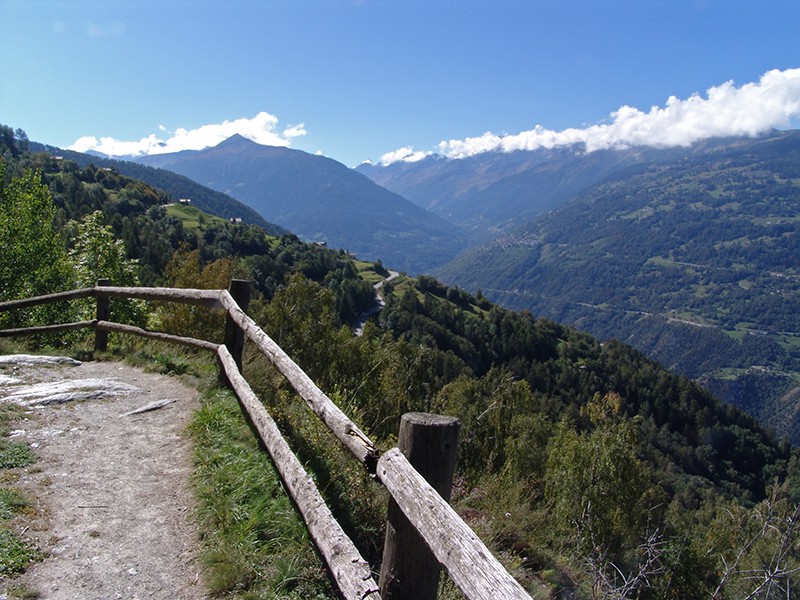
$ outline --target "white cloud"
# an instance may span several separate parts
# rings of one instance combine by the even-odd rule
[[[623,106],[611,114],[609,123],[556,131],[546,129],[538,125],[531,130],[512,135],[501,136],[489,132],[477,137],[439,142],[438,153],[451,158],[463,158],[490,151],[507,152],[583,144],[587,152],[614,147],[644,146],[661,147],[688,146],[698,141],[717,136],[755,136],[776,128],[789,128],[800,116],[800,69],[774,70],[765,73],[757,83],[748,83],[738,87],[731,81],[707,90],[705,98],[695,94],[684,100],[671,96],[663,107],[652,106],[647,113],[631,106]],[[413,162],[429,154],[405,147],[381,156],[381,163],[387,165],[397,161]]]
[[[432,154],[431,152],[414,151],[412,147],[407,146],[385,154],[381,156],[379,160],[384,166],[398,161],[409,162],[417,162]]]
[[[176,152],[183,150],[197,150],[216,145],[234,135],[239,134],[259,144],[277,146],[289,146],[292,139],[307,134],[303,124],[289,126],[281,133],[276,131],[278,121],[277,117],[266,112],[261,112],[251,119],[244,118],[215,124],[204,125],[190,130],[179,128],[172,132],[162,125],[157,128],[170,136],[162,138],[153,133],[137,141],[123,141],[108,137],[97,138],[92,136],[82,137],[68,148],[80,152],[95,151],[111,156],[135,156]]]
[[[306,135],[305,124],[301,123],[297,125],[291,125],[286,128],[283,132],[283,136],[290,139],[296,137]]]

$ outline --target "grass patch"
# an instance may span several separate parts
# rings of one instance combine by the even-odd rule
[[[191,205],[173,204],[166,207],[166,211],[168,216],[179,219],[185,228],[190,231],[203,231],[209,226],[214,225],[219,226],[228,222],[228,220],[206,213]]]
[[[21,468],[29,465],[36,461],[36,456],[30,447],[25,442],[11,442],[7,438],[11,428],[11,423],[19,417],[21,410],[18,406],[10,404],[5,404],[0,407],[0,446],[0,469],[6,469]]]
[[[31,589],[23,584],[12,584],[7,588],[8,598],[11,600],[37,600],[42,597],[39,592]]]
[[[197,518],[204,547],[203,558],[208,568],[206,583],[212,593],[235,599],[277,598],[296,599],[335,597],[324,567],[314,550],[305,527],[287,496],[266,452],[261,450],[253,433],[247,425],[235,397],[227,390],[213,389],[201,398],[202,406],[190,425],[190,432],[195,444],[195,467],[194,485],[198,499]]]
[[[720,331],[729,337],[741,343],[745,337],[745,336],[749,334],[745,331],[741,330],[721,329]]]
[[[36,461],[36,456],[28,444],[21,442],[10,442],[3,439],[0,443],[0,468],[6,469],[17,468],[21,468],[30,465]]]
[[[385,275],[381,274],[376,271],[375,263],[355,260],[353,261],[358,272],[359,277],[364,280],[373,285],[385,279]]]
[[[145,341],[137,340],[138,343],[129,345],[129,351],[124,356],[126,362],[147,371],[173,376],[177,376],[188,385],[195,387],[203,387],[207,382],[216,380],[217,370],[213,355],[205,351],[195,350],[179,347],[175,345],[151,340]]]
[[[22,574],[30,563],[40,558],[40,551],[30,544],[25,541],[13,531],[6,527],[0,527],[0,577],[4,577]]]
[[[26,497],[16,490],[9,488],[0,488],[0,520],[8,520],[14,517],[17,513],[21,512],[30,506],[30,502]]]
[[[800,335],[793,335],[785,334],[777,337],[776,340],[779,345],[785,350],[790,351],[796,351],[800,350]]]

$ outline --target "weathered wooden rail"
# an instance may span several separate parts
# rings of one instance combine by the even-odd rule
[[[95,320],[15,329],[0,330],[0,338],[90,328],[95,330],[95,350],[106,350],[108,332],[135,335],[215,352],[225,381],[231,386],[273,461],[343,597],[349,600],[425,600],[435,598],[440,565],[444,567],[468,600],[529,599],[527,593],[448,504],[458,432],[458,422],[452,418],[414,413],[402,416],[399,446],[381,455],[374,443],[301,369],[246,313],[249,297],[249,283],[234,279],[229,290],[117,287],[102,279],[95,287],[0,303],[0,312],[56,302],[95,297],[97,304]],[[370,568],[332,514],[313,481],[278,430],[276,424],[241,373],[244,338],[251,340],[283,375],[309,407],[352,454],[388,490],[391,497],[379,587]],[[223,345],[112,322],[109,317],[109,298],[125,298],[184,303],[225,310],[227,315]]]

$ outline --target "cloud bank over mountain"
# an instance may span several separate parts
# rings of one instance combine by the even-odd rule
[[[385,166],[396,162],[416,162],[434,153],[454,160],[492,151],[507,152],[581,144],[587,152],[608,148],[638,146],[663,147],[688,146],[703,139],[722,136],[755,136],[771,130],[792,127],[800,117],[800,69],[769,70],[758,81],[736,86],[732,80],[708,89],[705,96],[696,93],[683,100],[671,95],[663,106],[652,106],[648,112],[626,105],[611,113],[608,121],[581,128],[572,128],[556,131],[537,125],[532,129],[515,134],[503,135],[487,132],[480,136],[441,141],[434,150],[425,151],[406,146],[382,155],[379,162]],[[254,118],[244,118],[201,126],[190,130],[182,128],[171,131],[159,125],[159,131],[137,141],[124,141],[109,137],[83,136],[68,148],[81,152],[94,151],[111,156],[136,156],[202,149],[216,145],[237,133],[259,144],[288,147],[294,139],[307,134],[304,123],[279,129],[277,116],[261,111]]]
[[[696,93],[684,100],[671,96],[663,107],[654,106],[647,112],[628,106],[623,106],[610,115],[610,122],[582,128],[571,128],[560,131],[553,131],[538,125],[531,130],[512,135],[499,135],[489,132],[477,137],[439,142],[438,151],[416,151],[411,147],[406,147],[384,154],[379,160],[384,166],[398,161],[415,162],[435,153],[454,159],[464,158],[491,151],[507,152],[583,144],[587,152],[614,147],[644,146],[661,147],[687,146],[704,139],[721,136],[755,136],[774,128],[788,128],[800,115],[800,69],[772,70],[764,74],[757,83],[748,83],[738,87],[731,81],[707,90],[705,98]]]
[[[159,124],[160,135],[152,134],[137,141],[123,141],[108,137],[97,138],[93,136],[82,137],[69,147],[70,150],[82,152],[95,151],[111,156],[136,156],[169,153],[185,150],[198,150],[216,145],[236,134],[240,135],[262,145],[281,146],[289,146],[294,138],[306,135],[305,124],[290,125],[282,131],[278,131],[278,118],[266,112],[261,112],[251,119],[243,118],[216,124],[205,125],[189,130],[182,128],[171,131]]]

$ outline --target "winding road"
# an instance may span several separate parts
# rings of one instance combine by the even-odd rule
[[[363,328],[365,324],[370,317],[379,313],[385,305],[385,302],[381,292],[382,286],[398,277],[401,273],[390,270],[388,277],[373,285],[376,293],[375,298],[375,305],[367,311],[361,313],[357,321],[352,327],[354,331],[355,335],[359,336],[363,334]]]

